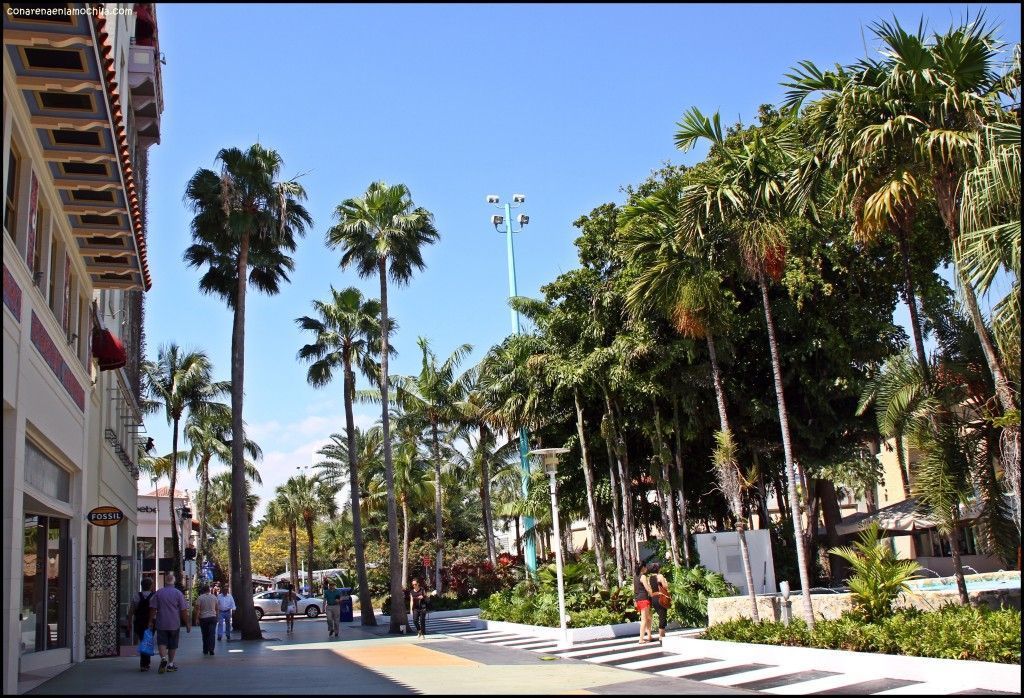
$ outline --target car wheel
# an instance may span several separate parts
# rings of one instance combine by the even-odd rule
[[[319,615],[320,611],[318,607],[314,605],[311,605],[306,608],[306,612],[307,617],[311,618],[315,618]]]
[[[263,609],[256,607],[255,612],[257,619],[258,622],[262,620],[264,613]]]

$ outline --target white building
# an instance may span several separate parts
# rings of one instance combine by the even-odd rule
[[[139,494],[137,500],[137,563],[141,578],[154,579],[154,590],[163,586],[163,577],[155,572],[173,571],[173,552],[169,492],[169,487],[164,486],[144,494]],[[176,490],[174,498],[174,519],[183,553],[189,545],[198,547],[199,522],[196,518],[197,508],[188,491]],[[183,509],[187,510],[184,520],[181,513]]]
[[[119,654],[118,622],[138,581],[134,564],[140,415],[139,411],[143,294],[151,287],[145,240],[147,147],[158,142],[162,95],[153,5],[68,3],[33,7],[5,4],[3,20],[3,359],[3,693],[17,693],[20,675],[46,673],[86,658]]]

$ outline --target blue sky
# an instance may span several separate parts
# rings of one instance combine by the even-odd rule
[[[295,352],[307,340],[293,322],[330,288],[354,285],[377,297],[377,282],[338,268],[339,254],[323,244],[336,205],[378,179],[408,184],[415,202],[433,212],[442,240],[424,252],[427,267],[405,288],[391,289],[391,309],[399,324],[393,372],[413,373],[417,365],[416,337],[425,335],[442,358],[463,341],[475,346],[467,366],[510,332],[504,239],[491,228],[485,195],[524,193],[531,224],[515,241],[520,295],[537,295],[540,286],[577,265],[572,222],[601,203],[624,200],[619,187],[640,181],[664,162],[694,164],[705,152],[678,153],[671,142],[675,123],[690,105],[721,113],[725,122],[753,121],[759,104],[781,102],[783,73],[804,58],[825,66],[852,61],[874,51],[868,25],[891,15],[914,27],[923,15],[935,30],[983,6],[1009,43],[1020,41],[1019,5],[910,4],[758,5],[158,5],[165,105],[161,144],[150,149],[149,256],[154,285],[147,298],[147,354],[170,341],[209,352],[218,378],[229,379],[231,315],[219,299],[198,293],[199,272],[183,265],[190,215],[181,201],[185,183],[198,167],[213,167],[218,149],[261,142],[283,155],[286,178],[301,174],[315,226],[300,243],[292,283],[275,297],[248,294],[245,417],[251,435],[265,449],[263,501],[344,424],[339,384],[317,390],[308,386]],[[170,451],[170,430],[158,414],[146,420],[161,454]],[[360,424],[373,423],[375,407],[357,406]],[[192,475],[183,474],[179,487],[194,488]]]

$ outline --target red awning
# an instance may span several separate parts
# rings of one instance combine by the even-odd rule
[[[108,330],[96,328],[93,332],[92,344],[94,357],[98,360],[100,370],[111,370],[123,367],[127,362],[126,352],[120,339]]]

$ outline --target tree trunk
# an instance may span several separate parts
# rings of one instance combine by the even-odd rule
[[[246,500],[246,479],[244,455],[244,432],[243,409],[244,383],[245,315],[250,238],[249,231],[244,231],[241,237],[238,260],[238,283],[236,293],[233,323],[231,380],[232,384],[232,531],[235,537],[234,550],[237,557],[237,567],[233,572],[233,594],[236,601],[235,624],[240,630],[243,641],[263,639],[259,623],[254,612],[249,534],[249,518]]]
[[[804,610],[809,627],[813,629],[814,621],[808,563],[804,546],[804,541],[790,436],[789,427],[784,395],[779,351],[774,322],[772,318],[767,285],[762,272],[758,276],[764,309],[766,324],[768,330],[774,381],[783,443],[788,494],[794,530],[798,568],[801,584]]]
[[[488,559],[493,566],[497,566],[497,555],[494,534],[493,516],[490,492],[490,483],[489,460],[487,452],[482,450],[481,463],[481,499],[483,511],[484,524],[488,553]],[[485,448],[486,428],[482,423],[479,428],[479,435],[478,448]]]
[[[628,455],[624,435],[618,430],[615,406],[607,389],[605,389],[606,408],[610,417],[611,436],[614,444],[617,458],[620,493],[622,500],[623,532],[625,538],[622,542],[624,557],[624,562],[628,565],[630,576],[633,576],[639,555],[637,547],[633,513],[631,478],[629,470]]]
[[[911,492],[909,474],[909,464],[904,445],[902,433],[898,433],[894,439],[904,498],[908,500],[911,496]]]
[[[580,441],[581,453],[585,482],[589,515],[588,526],[595,554],[597,568],[602,588],[607,589],[608,585],[607,576],[604,563],[604,550],[598,535],[599,524],[598,511],[596,506],[594,476],[588,455],[583,410],[580,400],[578,387],[574,387],[573,391],[576,413],[577,430]]]
[[[909,243],[910,223],[894,223],[892,227],[898,240],[903,278],[903,292],[904,300],[907,305],[911,320],[911,326],[915,349],[919,363],[928,376],[928,365],[923,340],[923,333],[912,275]]]
[[[749,551],[745,535],[745,524],[741,521],[736,524],[735,529],[738,535],[738,539],[744,573],[748,589],[747,590],[751,605],[751,613],[752,620],[756,623],[760,623],[756,592],[754,584]],[[733,505],[738,509],[742,505],[737,502]]]
[[[687,568],[691,567],[691,560],[689,542],[690,534],[687,515],[687,505],[685,493],[685,474],[682,459],[682,438],[679,414],[678,396],[673,394],[673,424],[675,435],[675,449],[674,460],[679,486],[679,510],[682,527],[682,547],[684,562]]]
[[[351,369],[351,357],[347,350],[344,356],[344,382],[343,386],[349,472],[349,481],[351,492],[353,531],[353,543],[354,547],[361,620],[362,626],[377,626],[369,589],[365,558],[365,545],[361,523],[360,498],[360,488],[356,446],[353,404],[355,377]]]
[[[522,539],[520,525],[520,517],[514,517],[515,529],[515,534],[517,557],[522,559],[523,553]]]
[[[403,526],[402,559],[401,582],[403,589],[408,588],[408,571],[409,535],[409,516],[407,499],[403,495],[401,503]]]
[[[877,497],[877,485],[872,485],[867,488],[865,495],[866,507],[869,514],[873,513],[878,510]],[[867,442],[868,453],[876,460],[880,450],[879,439],[871,437]]]
[[[201,484],[202,492],[202,498],[199,515],[200,517],[200,539],[197,554],[196,564],[197,568],[197,575],[202,575],[206,553],[207,540],[208,536],[207,531],[209,483],[209,464],[210,458],[206,457],[200,465],[202,472],[202,480]]]
[[[404,592],[402,586],[402,575],[398,572],[399,564],[397,507],[391,444],[388,384],[389,324],[387,286],[387,259],[383,256],[379,262],[379,276],[381,295],[381,331],[382,335],[379,386],[381,391],[383,444],[387,494],[387,510],[389,545],[390,592],[392,598],[389,633],[398,635],[407,624],[407,612],[404,601]]]
[[[620,510],[619,489],[618,479],[616,473],[616,460],[612,443],[611,430],[609,425],[608,435],[605,439],[609,468],[613,526],[612,536],[618,584],[622,585],[626,578],[632,577],[632,572],[626,570],[627,564],[624,559],[622,525]]]
[[[960,551],[959,540],[959,534],[961,526],[959,511],[959,505],[955,504],[953,508],[952,517],[952,526],[947,538],[950,544],[953,565],[959,597],[960,604],[965,606],[969,604],[969,599],[964,574]]]
[[[830,480],[818,479],[817,484],[817,490],[820,501],[821,510],[824,520],[828,542],[830,550],[840,545],[840,541],[837,527],[842,516],[837,494],[834,483]],[[849,573],[849,566],[843,558],[829,554],[830,579],[832,583],[837,584],[846,578]]]
[[[669,463],[671,456],[670,450],[664,441],[660,411],[655,401],[654,407],[655,429],[657,436],[657,448],[661,469],[661,485],[658,489],[663,492],[663,499],[665,510],[665,517],[667,521],[671,560],[675,566],[680,567],[678,531],[674,499],[670,476]]]
[[[436,420],[431,420],[432,440],[432,447],[434,458],[435,484],[435,545],[436,551],[434,577],[434,590],[439,594],[443,593],[442,584],[442,572],[444,552],[443,543],[443,531],[442,504],[443,498],[441,476],[441,463],[439,450],[438,431]]]
[[[178,524],[175,509],[175,496],[177,473],[177,461],[179,426],[179,417],[175,417],[173,421],[172,452],[170,468],[170,488],[168,493],[170,526],[172,535],[173,570],[176,578],[176,587],[183,590],[185,581],[182,568],[181,549],[178,532]]]
[[[314,568],[314,560],[313,556],[314,548],[314,518],[304,518],[307,540],[307,581],[309,588],[309,594],[314,597],[317,593],[314,584],[312,572]]]
[[[297,527],[294,522],[289,522],[290,548],[291,580],[292,587],[292,591],[297,592],[299,587],[298,566],[298,536]]]

